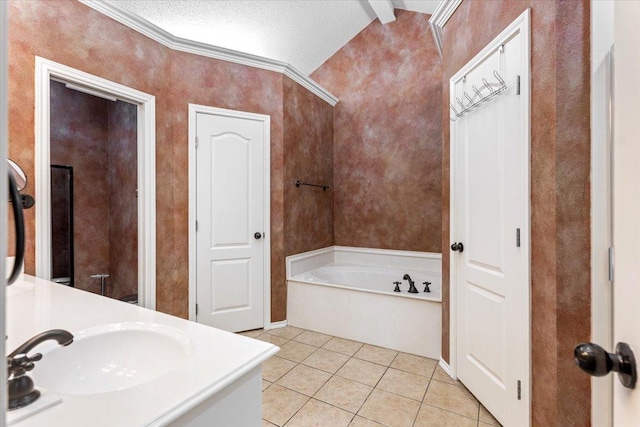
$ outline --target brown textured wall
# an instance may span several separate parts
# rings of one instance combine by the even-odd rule
[[[107,145],[108,135],[108,123],[107,118],[109,101],[66,88],[63,83],[51,82],[50,100],[51,109],[50,124],[51,134],[50,155],[52,164],[72,166],[74,175],[74,203],[73,207],[74,229],[74,284],[77,288],[93,292],[100,292],[100,279],[92,279],[90,275],[109,272],[109,182]]]
[[[310,75],[340,99],[334,113],[334,157],[335,243],[339,245],[441,252],[441,156],[442,136],[441,127],[442,71],[441,64],[428,23],[429,15],[396,9],[397,20],[384,26],[375,20]]]
[[[10,1],[9,58],[9,153],[22,166],[29,177],[34,177],[34,82],[35,55],[40,56],[154,95],[156,99],[156,114],[157,310],[184,317],[188,316],[188,261],[187,204],[188,102],[271,115],[271,237],[272,269],[272,321],[285,320],[286,294],[284,251],[284,187],[283,112],[283,75],[276,73],[170,50],[76,1],[68,0],[51,0],[44,2]],[[27,236],[26,272],[33,274],[35,269],[35,246],[34,231],[35,208],[26,212]],[[36,196],[33,178],[25,191]]]
[[[333,108],[328,104],[289,78],[285,76],[283,93],[284,117],[284,151],[285,155],[284,188],[285,203],[284,207],[285,241],[285,252],[286,256],[333,245],[334,208],[333,199]],[[319,188],[304,186],[297,188],[294,184],[295,180],[331,186],[326,192]]]
[[[509,1],[493,2],[466,0],[459,7],[444,28],[443,94],[442,109],[448,112],[449,78],[527,8],[531,8],[531,96],[531,234],[532,392],[532,420],[534,426],[590,426],[590,378],[576,371],[572,359],[572,349],[577,343],[590,340],[590,204],[589,187],[590,162],[589,95],[590,89],[589,36],[590,10],[588,1]],[[449,358],[449,122],[447,113],[443,118],[442,193],[443,197],[442,236],[443,268],[443,358]]]
[[[109,222],[109,275],[107,293],[110,297],[117,298],[138,293],[138,245],[137,172],[137,106],[123,101],[109,102],[108,111],[108,133],[107,150],[108,156]]]

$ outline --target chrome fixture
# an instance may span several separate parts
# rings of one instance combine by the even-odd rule
[[[323,191],[325,191],[330,188],[330,187],[326,185],[322,185],[307,183],[297,180],[296,182],[295,180],[295,185],[296,187],[305,186],[318,187],[323,189]]]
[[[482,78],[482,82],[484,86],[488,91],[487,95],[482,95],[481,90],[474,85],[471,87],[475,95],[471,96],[465,91],[462,96],[462,100],[457,97],[455,98],[460,110],[459,112],[455,106],[450,103],[450,108],[453,112],[455,117],[450,119],[451,121],[455,121],[462,117],[474,109],[496,97],[508,89],[505,81],[495,69],[493,75],[496,79],[498,83],[496,88],[494,89],[495,84],[489,83],[486,78]],[[518,76],[517,92],[519,93],[519,83],[520,77]]]
[[[411,293],[418,293],[418,291],[416,287],[415,288],[415,283],[408,274],[406,274],[403,276],[403,280],[408,280],[410,286],[408,292]]]
[[[109,274],[101,273],[100,274],[96,274],[89,276],[92,278],[99,278],[101,281],[101,295],[104,296],[105,296],[105,279],[109,277]]]
[[[62,346],[69,346],[73,341],[73,335],[67,331],[59,329],[54,329],[38,334],[27,341],[7,356],[8,376],[9,410],[17,409],[28,405],[37,400],[40,396],[40,392],[36,389],[33,381],[27,374],[27,372],[33,370],[36,362],[42,359],[42,353],[36,353],[30,358],[27,353],[43,342],[50,340],[55,340]]]

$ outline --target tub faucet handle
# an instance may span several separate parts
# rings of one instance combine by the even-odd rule
[[[395,285],[394,292],[401,292],[400,288],[399,287],[399,286],[401,282],[397,281],[393,282]]]
[[[425,287],[423,292],[431,292],[429,288],[429,285],[431,285],[431,282],[426,281],[422,283],[426,286]]]

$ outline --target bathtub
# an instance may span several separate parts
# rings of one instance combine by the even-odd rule
[[[409,353],[437,359],[441,358],[441,291],[440,254],[341,247],[332,247],[287,257],[287,281],[288,285],[287,322],[290,325]],[[416,284],[419,294],[408,294],[408,282],[401,278],[408,273]],[[423,292],[425,280],[431,282],[430,293]],[[395,281],[400,281],[401,293],[393,292]]]

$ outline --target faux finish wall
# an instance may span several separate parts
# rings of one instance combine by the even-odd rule
[[[397,20],[384,26],[376,19],[314,72],[310,76],[341,99],[334,110],[334,153],[335,245],[441,252],[441,159],[442,133],[441,129],[442,67],[428,23],[429,15],[396,9]]]
[[[72,166],[74,175],[74,244],[75,248],[74,261],[74,284],[77,288],[93,292],[100,292],[100,280],[89,278],[92,274],[109,272],[109,175],[107,145],[108,135],[108,105],[109,101],[68,89],[61,83],[51,82],[50,100],[51,112],[51,120],[50,155],[52,164]]]
[[[577,371],[572,358],[574,345],[590,339],[590,75],[590,4],[588,0],[568,1],[525,1],[511,0],[496,2],[468,0],[462,3],[444,27],[444,45],[442,110],[448,112],[450,77],[456,72],[527,8],[531,8],[531,86],[531,216],[532,392],[532,420],[534,426],[590,426],[590,378]],[[442,194],[443,198],[442,236],[443,270],[443,358],[449,361],[449,113],[443,116]]]
[[[117,298],[138,293],[138,235],[137,160],[137,106],[123,101],[109,102],[108,113],[108,135],[107,148],[109,167],[109,266],[108,293],[110,297]]]
[[[157,288],[157,310],[184,317],[188,317],[188,197],[187,193],[188,183],[188,102],[271,115],[271,162],[272,320],[285,320],[286,296],[284,257],[284,196],[283,187],[284,159],[282,129],[282,74],[173,51],[124,26],[76,1],[66,0],[51,0],[46,2],[10,1],[9,74],[9,155],[22,166],[29,177],[34,177],[34,81],[35,55],[43,57],[151,94],[156,97]],[[33,274],[35,269],[35,205],[34,209],[26,211],[27,237],[26,272]],[[32,178],[26,191],[37,197]]]
[[[333,108],[328,104],[289,78],[285,76],[283,97],[284,105],[284,127],[285,171],[284,175],[285,213],[284,217],[285,235],[285,252],[286,256],[333,245],[334,210],[333,197],[334,193],[333,172]],[[294,184],[296,180],[330,186],[331,188],[324,191],[320,188],[304,186],[297,188]]]

